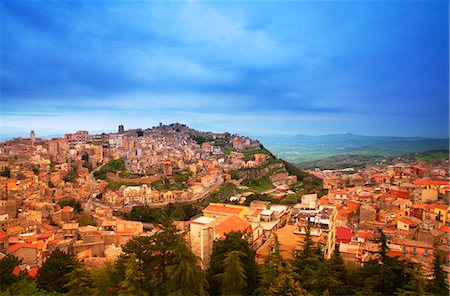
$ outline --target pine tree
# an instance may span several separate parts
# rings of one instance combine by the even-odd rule
[[[167,267],[167,272],[170,282],[170,291],[169,295],[198,295],[205,296],[208,285],[205,272],[197,265],[197,257],[188,249],[184,240],[180,240],[177,247],[174,251],[175,257],[174,265]]]
[[[90,273],[82,262],[76,260],[73,270],[67,275],[69,282],[63,286],[69,290],[64,294],[68,296],[87,295],[92,295],[95,291],[93,281],[90,275]]]
[[[7,287],[12,284],[18,281],[20,278],[12,274],[13,270],[18,266],[21,264],[22,260],[19,260],[16,256],[9,254],[1,260],[0,261],[0,286],[1,290],[6,290]]]
[[[143,290],[143,281],[144,275],[138,262],[137,255],[133,254],[124,262],[125,268],[125,276],[124,280],[120,284],[120,288],[119,295],[124,296],[128,295],[132,295],[143,296],[148,294]]]
[[[224,272],[218,275],[221,285],[221,291],[223,295],[244,295],[244,291],[246,284],[246,275],[244,269],[243,264],[240,258],[243,254],[239,251],[232,251],[227,253],[223,262],[223,266]]]
[[[406,271],[409,275],[410,279],[408,283],[402,288],[398,289],[397,293],[395,293],[399,296],[422,296],[426,295],[425,289],[426,285],[426,284],[423,278],[420,265],[414,264],[410,263],[412,264],[409,264]]]
[[[51,292],[56,291],[54,292],[64,293],[68,292],[68,288],[64,286],[69,282],[69,278],[65,275],[68,275],[73,269],[75,265],[75,259],[73,255],[67,254],[62,252],[56,249],[46,260],[41,267],[38,272],[37,277],[37,282],[39,287]]]
[[[240,259],[244,268],[246,279],[246,285],[244,294],[249,295],[253,294],[253,293],[258,286],[258,267],[255,261],[255,251],[251,249],[248,241],[242,239],[243,234],[240,232],[231,232],[226,235],[226,239],[214,242],[213,250],[208,271],[209,293],[212,295],[216,295],[221,293],[221,283],[218,278],[217,275],[224,272],[224,268],[223,263],[228,253],[232,251],[238,251],[242,253]]]
[[[300,283],[294,279],[292,275],[284,272],[277,277],[276,278],[271,286],[269,287],[267,295],[281,295],[294,296],[307,295],[306,291],[302,289]]]
[[[440,256],[436,254],[434,255],[433,266],[433,275],[432,286],[430,287],[430,291],[435,295],[448,295],[449,293],[449,286],[446,280],[446,274],[444,270],[442,268],[442,261]]]

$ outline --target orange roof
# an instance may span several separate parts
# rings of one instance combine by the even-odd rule
[[[256,209],[253,213],[252,216],[255,217],[256,217],[264,210],[260,209]]]
[[[14,245],[10,247],[9,248],[8,253],[11,253],[21,248],[32,248],[39,249],[39,248],[38,244],[24,243],[19,243]]]
[[[218,225],[214,227],[214,230],[219,233],[219,234],[224,235],[232,231],[241,231],[239,232],[251,231],[251,224],[242,219],[235,215],[232,215]]]
[[[35,268],[30,268],[27,272],[30,277],[35,278],[37,275],[39,268],[40,267],[33,267]]]
[[[433,204],[431,205],[435,208],[446,210],[450,207],[448,204]]]
[[[329,198],[324,196],[325,197],[320,198],[319,203],[323,205],[327,204],[331,203],[330,202]]]
[[[8,236],[7,233],[1,230],[0,231],[0,239],[4,239],[9,237]]]
[[[446,225],[444,225],[440,227],[439,230],[446,232],[450,232],[450,227]]]
[[[414,225],[418,225],[412,221],[408,219],[400,219],[399,222],[401,222],[411,226]]]
[[[360,238],[366,239],[371,238],[373,238],[373,233],[369,232],[362,231],[358,231],[357,233],[357,237]]]
[[[211,205],[211,203],[208,207],[203,210],[204,211],[221,213],[226,214],[237,215],[241,213],[242,209],[238,208],[231,207],[224,205],[221,206],[217,205]]]
[[[65,212],[69,212],[67,213],[73,212],[73,208],[67,205],[63,207],[62,211]]]
[[[416,185],[423,185],[421,186],[433,185],[437,186],[442,185],[449,185],[450,183],[450,182],[446,181],[431,180],[427,179],[422,179],[414,181],[415,186]]]

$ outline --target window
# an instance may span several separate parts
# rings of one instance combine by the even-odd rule
[[[416,254],[417,252],[416,248],[413,248],[413,254]]]
[[[425,255],[429,255],[427,248],[424,252]]]
[[[403,246],[403,252],[406,253],[406,246]]]

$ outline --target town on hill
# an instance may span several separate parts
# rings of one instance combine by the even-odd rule
[[[19,295],[23,293],[43,295],[298,295],[407,295],[418,292],[439,295],[448,293],[450,213],[449,200],[450,187],[448,154],[438,157],[394,158],[348,168],[302,170],[271,153],[257,140],[238,134],[201,132],[179,123],[161,125],[146,129],[127,129],[121,124],[116,133],[91,134],[82,131],[49,140],[38,138],[32,130],[29,138],[17,138],[0,143],[0,251],[1,295]]]

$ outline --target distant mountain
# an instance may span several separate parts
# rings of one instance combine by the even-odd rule
[[[334,134],[318,136],[301,135],[289,136],[265,136],[259,137],[259,140],[277,156],[294,163],[323,159],[331,156],[342,155],[381,156],[385,157],[431,150],[449,149],[449,139],[414,137],[391,137],[367,136],[348,133],[346,134]]]

